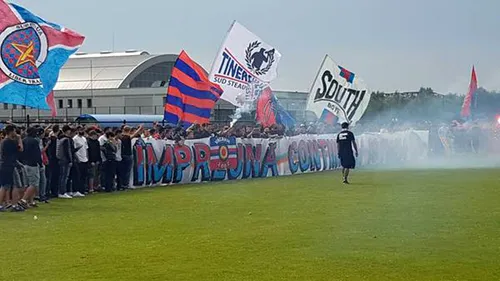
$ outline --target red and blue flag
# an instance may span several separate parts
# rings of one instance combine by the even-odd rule
[[[335,125],[337,122],[337,116],[333,113],[327,109],[324,109],[320,118],[320,121],[326,124],[331,125]]]
[[[340,74],[339,75],[345,79],[349,83],[353,83],[355,76],[355,74],[344,68],[340,66],[338,66],[340,70]]]
[[[23,105],[28,107],[48,110],[50,107],[47,101],[54,98],[49,97],[58,79],[60,69],[66,62],[71,54],[75,53],[83,43],[84,36],[54,23],[49,22],[35,15],[21,6],[5,2],[1,0],[0,8],[0,103]]]
[[[273,93],[270,87],[267,87],[262,90],[257,100],[256,111],[256,119],[261,125],[265,127],[269,127],[275,124],[280,124],[284,125],[288,129],[294,127],[296,122],[289,112],[285,110]]]
[[[237,166],[237,147],[236,138],[234,137],[225,138],[221,137],[211,137],[210,140],[210,147],[211,151],[210,160],[210,168],[212,171],[217,170],[235,169]]]
[[[188,56],[186,52],[182,51],[175,63],[172,71],[166,98],[164,117],[165,121],[172,124],[182,123],[183,127],[188,127],[192,124],[198,124],[209,123],[211,111],[215,107],[215,103],[219,100],[223,92],[222,88],[217,84],[210,81],[205,70]]]

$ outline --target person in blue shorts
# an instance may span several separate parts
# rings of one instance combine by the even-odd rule
[[[14,180],[15,168],[20,153],[23,149],[21,138],[17,135],[15,125],[7,125],[4,130],[5,134],[5,138],[1,144],[0,184],[0,212],[5,211],[6,209],[5,202],[7,194],[11,191],[12,188],[16,188],[20,190],[12,190],[12,211],[24,211],[24,209],[18,204],[21,198],[23,186],[15,186]]]
[[[337,136],[337,140],[338,156],[340,160],[341,164],[343,168],[342,172],[343,178],[343,184],[349,184],[348,178],[350,170],[355,168],[356,165],[355,156],[358,157],[358,148],[355,139],[354,135],[349,129],[349,124],[345,122],[341,124],[342,130]]]

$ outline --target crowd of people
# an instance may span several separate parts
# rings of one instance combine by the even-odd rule
[[[286,128],[280,125],[275,125],[268,128],[243,122],[232,126],[216,124],[195,124],[186,129],[179,125],[161,124],[157,123],[147,129],[143,126],[133,127],[124,124],[118,127],[110,127],[102,128],[96,125],[53,125],[45,126],[37,125],[26,128],[15,124],[7,124],[0,133],[0,212],[9,210],[20,212],[32,207],[37,207],[37,202],[48,202],[53,198],[69,199],[83,197],[96,192],[111,192],[131,189],[130,181],[133,162],[132,139],[141,138],[146,141],[154,139],[166,139],[181,145],[185,139],[197,139],[211,137],[266,138],[277,138],[305,134],[323,134],[340,132],[340,127],[318,123],[300,124],[295,128]],[[439,138],[443,140],[454,140],[458,145],[461,135],[473,136],[473,149],[479,148],[479,137],[484,130],[477,129],[477,124],[469,130],[462,124],[452,124],[449,130],[444,130],[448,125],[439,129]],[[429,143],[430,151],[436,150],[433,145]],[[440,142],[437,146],[442,147],[445,143]],[[430,130],[432,136],[437,130]],[[496,129],[500,127],[497,122]],[[452,138],[447,135],[456,136]]]
[[[84,197],[88,194],[98,191],[111,192],[129,188],[130,173],[132,162],[132,138],[139,136],[143,130],[141,126],[134,132],[128,125],[118,129],[107,128],[103,130],[95,126],[86,127],[65,125],[61,127],[57,125],[45,127],[35,126],[24,128],[10,124],[1,131],[0,156],[0,211],[10,210],[20,212],[32,207],[37,207],[36,200],[48,203],[51,198],[71,199],[77,197]]]
[[[214,136],[248,138],[277,138],[302,134],[313,134],[330,133],[331,127],[318,124],[301,124],[295,128],[286,128],[280,124],[265,128],[261,126],[242,123],[231,126],[214,124],[195,124],[186,129],[181,126],[156,124],[149,128],[142,126],[133,128],[125,124],[119,127],[111,127],[101,128],[95,125],[54,125],[44,126],[38,125],[26,127],[8,123],[0,133],[0,212],[8,211],[21,212],[29,208],[38,207],[37,202],[49,203],[52,198],[70,199],[84,197],[95,192],[112,192],[130,189],[130,173],[133,163],[132,138],[141,138],[145,140],[158,139],[168,139],[180,144],[187,139],[196,139]]]

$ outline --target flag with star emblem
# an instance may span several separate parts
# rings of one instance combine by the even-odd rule
[[[50,96],[57,81],[60,69],[66,62],[71,54],[75,53],[84,41],[84,36],[56,24],[48,22],[22,7],[0,0],[0,102],[10,104],[23,105],[29,107],[47,110],[51,109],[48,102],[53,101],[53,94]]]

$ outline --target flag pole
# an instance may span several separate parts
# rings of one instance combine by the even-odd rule
[[[222,54],[223,50],[224,43],[226,42],[230,32],[235,24],[236,22],[236,20],[233,20],[233,21],[226,33],[226,34],[222,42],[218,51],[217,52],[216,56],[213,61],[211,67],[210,65],[210,70],[209,77],[213,70],[215,63],[217,60],[220,54]]]
[[[308,121],[306,120],[307,110],[308,104],[310,103],[310,99],[313,95],[312,93],[314,88],[315,82],[319,76],[324,64],[325,64],[328,58],[329,58],[328,54],[325,54],[325,55],[317,72],[313,79],[313,81],[310,88],[309,93],[307,97],[306,106],[303,112],[303,121]],[[317,119],[315,120],[318,121],[320,117],[318,116],[314,113]]]

